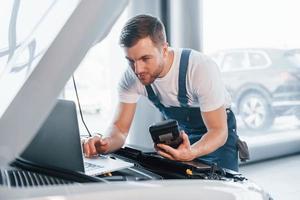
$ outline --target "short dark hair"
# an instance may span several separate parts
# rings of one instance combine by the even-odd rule
[[[158,18],[148,15],[138,15],[127,21],[127,22],[124,26],[121,32],[119,43],[122,47],[131,47],[135,45],[138,41],[139,40],[145,38],[149,36],[154,44],[158,46],[166,42],[166,39],[165,28],[163,24]]]

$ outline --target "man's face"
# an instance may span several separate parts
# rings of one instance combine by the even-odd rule
[[[166,58],[166,53],[167,47],[162,45],[160,49],[156,46],[154,44],[150,38],[151,37],[147,37],[142,39],[141,39],[133,46],[128,48],[124,48],[126,57],[130,65],[130,66],[135,73],[138,78],[143,85],[148,85],[152,83],[156,78],[160,76],[161,72],[163,71],[164,65]]]

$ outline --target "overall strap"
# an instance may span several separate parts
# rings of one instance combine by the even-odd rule
[[[151,86],[152,85],[147,85],[145,86],[147,91],[148,97],[149,100],[161,111],[163,111],[164,106],[161,104],[157,96],[156,94],[155,96],[155,94]]]
[[[186,75],[188,66],[189,58],[191,51],[190,49],[183,49],[181,54],[179,70],[178,85],[179,90],[178,93],[178,101],[179,101],[181,106],[184,107],[188,107],[188,100],[186,86]]]

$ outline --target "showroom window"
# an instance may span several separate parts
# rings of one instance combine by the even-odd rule
[[[123,52],[118,43],[119,35],[122,27],[128,18],[128,9],[125,9],[112,28],[106,38],[99,43],[95,44],[89,51],[75,72],[74,77],[84,120],[90,132],[104,134],[114,116],[114,113],[118,99],[118,94],[117,92],[119,80],[125,69],[127,68],[128,64],[124,56]],[[67,83],[62,93],[63,98],[74,101],[77,105],[77,100],[72,78]],[[79,124],[82,135],[87,135],[87,131],[82,122],[78,111],[78,116]]]
[[[300,69],[299,56],[300,42],[299,38],[300,32],[300,27],[295,25],[300,17],[300,13],[298,12],[299,2],[294,0],[266,1],[253,0],[241,1],[233,0],[223,1],[211,0],[209,1],[203,1],[203,51],[212,56],[220,67],[223,75],[224,82],[228,90],[232,97],[232,107],[237,117],[238,131],[240,136],[246,139],[250,145],[251,150],[255,152],[254,147],[260,146],[262,150],[268,149],[281,155],[280,151],[287,153],[292,153],[289,148],[299,152],[299,148],[293,146],[292,142],[299,141],[300,113]],[[280,143],[284,144],[281,149]],[[256,157],[254,152],[252,158]],[[274,148],[268,148],[273,145]]]

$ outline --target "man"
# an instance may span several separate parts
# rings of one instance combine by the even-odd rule
[[[230,104],[230,98],[222,82],[219,70],[215,63],[210,59],[201,53],[193,50],[185,49],[170,49],[168,45],[163,24],[157,18],[147,15],[139,15],[129,20],[123,28],[120,37],[120,44],[123,48],[130,67],[125,73],[120,83],[119,96],[120,100],[114,121],[107,137],[103,138],[96,136],[86,139],[83,144],[84,150],[86,156],[91,156],[98,153],[104,154],[112,152],[120,148],[124,143],[126,138],[134,116],[137,101],[141,95],[148,97],[151,102],[159,109],[166,119],[172,118],[177,120],[182,130],[181,136],[183,140],[182,144],[176,149],[164,144],[159,144],[154,147],[160,155],[171,160],[184,161],[189,161],[197,158],[209,162],[215,162],[222,167],[238,171],[236,123],[234,115],[229,108]]]

